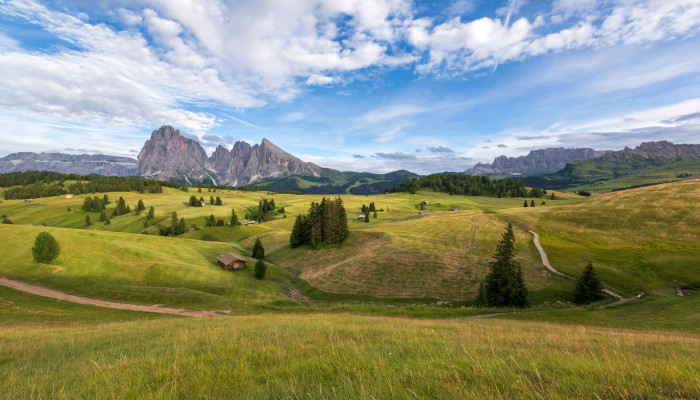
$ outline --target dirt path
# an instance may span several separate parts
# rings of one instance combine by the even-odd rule
[[[533,235],[533,241],[541,257],[543,265],[549,270],[553,273],[560,276],[571,279],[575,279],[574,278],[563,273],[559,271],[552,267],[544,250],[541,246],[539,239],[539,235],[535,232],[531,230],[527,231]]]
[[[162,307],[155,305],[139,305],[94,299],[68,294],[50,289],[45,287],[33,285],[10,279],[0,277],[0,286],[5,286],[20,291],[36,295],[75,303],[107,308],[142,312],[146,312],[193,317],[207,317],[218,316],[222,314],[212,311],[192,310]]]

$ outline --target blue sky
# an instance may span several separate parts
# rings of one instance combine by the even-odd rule
[[[488,1],[326,0],[266,1],[68,0],[44,2],[0,0],[0,156],[19,151],[95,152],[135,157],[152,131],[167,123],[198,139],[209,153],[220,143],[230,147],[237,139],[259,144],[263,137],[306,161],[341,170],[386,172],[402,168],[421,173],[460,171],[499,155],[518,156],[545,147],[592,147],[598,149],[619,149],[652,140],[669,140],[676,143],[700,143],[700,0],[557,0],[550,2],[527,0]]]

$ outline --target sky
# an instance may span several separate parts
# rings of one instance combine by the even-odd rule
[[[38,1],[0,0],[0,156],[19,151],[109,154],[136,157],[153,130],[167,124],[198,140],[210,154],[220,144],[230,148],[239,139],[254,144],[266,138],[302,160],[341,170],[383,172],[404,169],[423,174],[445,171],[461,171],[500,155],[519,156],[543,147],[579,147],[616,150],[646,141],[667,140],[677,143],[700,143],[700,0],[456,0],[452,1],[368,0],[225,0],[76,0]]]

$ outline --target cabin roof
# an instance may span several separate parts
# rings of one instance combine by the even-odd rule
[[[241,261],[245,262],[249,261],[245,258],[237,254],[227,252],[217,256],[217,260],[227,265],[232,263],[236,261]]]

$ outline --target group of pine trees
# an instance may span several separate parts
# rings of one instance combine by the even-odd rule
[[[515,237],[512,226],[509,224],[499,243],[493,260],[490,264],[490,272],[480,284],[476,300],[476,305],[482,307],[488,306],[493,307],[526,307],[530,305],[528,291],[525,285],[521,266],[515,261],[514,247]],[[590,261],[577,281],[576,291],[573,298],[575,304],[587,304],[600,300],[604,297],[602,284]]]
[[[347,214],[341,198],[334,199],[328,199],[324,197],[320,203],[312,202],[308,215],[298,215],[290,236],[290,244],[292,248],[307,244],[314,245],[318,243],[325,243],[329,244],[341,242],[346,238],[349,232],[347,221]]]
[[[420,190],[431,190],[437,192],[444,192],[454,195],[485,196],[508,197],[529,197],[540,198],[548,192],[544,189],[534,188],[530,190],[526,189],[522,180],[508,178],[504,179],[494,179],[484,176],[473,176],[462,174],[441,174],[409,179],[396,185],[389,191],[394,192],[408,192],[413,194]]]
[[[24,199],[55,196],[71,193],[76,195],[89,193],[120,192],[136,191],[140,193],[162,193],[162,187],[184,188],[188,187],[176,182],[151,180],[146,179],[108,176],[66,174],[44,171],[28,171],[24,172],[15,172],[0,174],[0,187],[8,187],[3,195],[7,199]],[[66,186],[65,181],[78,181]]]
[[[374,202],[370,202],[368,206],[364,204],[362,205],[361,210],[361,211],[365,216],[364,222],[368,223],[370,219],[370,215],[372,218],[377,219],[378,215],[377,214],[377,210]]]
[[[110,202],[107,194],[105,194],[101,200],[98,196],[91,197],[87,196],[85,199],[82,206],[82,209],[87,212],[99,212],[105,209]]]
[[[176,236],[180,235],[189,231],[189,227],[186,222],[185,218],[178,218],[177,212],[172,212],[170,218],[170,224],[168,227],[162,228],[158,231],[161,236]]]

